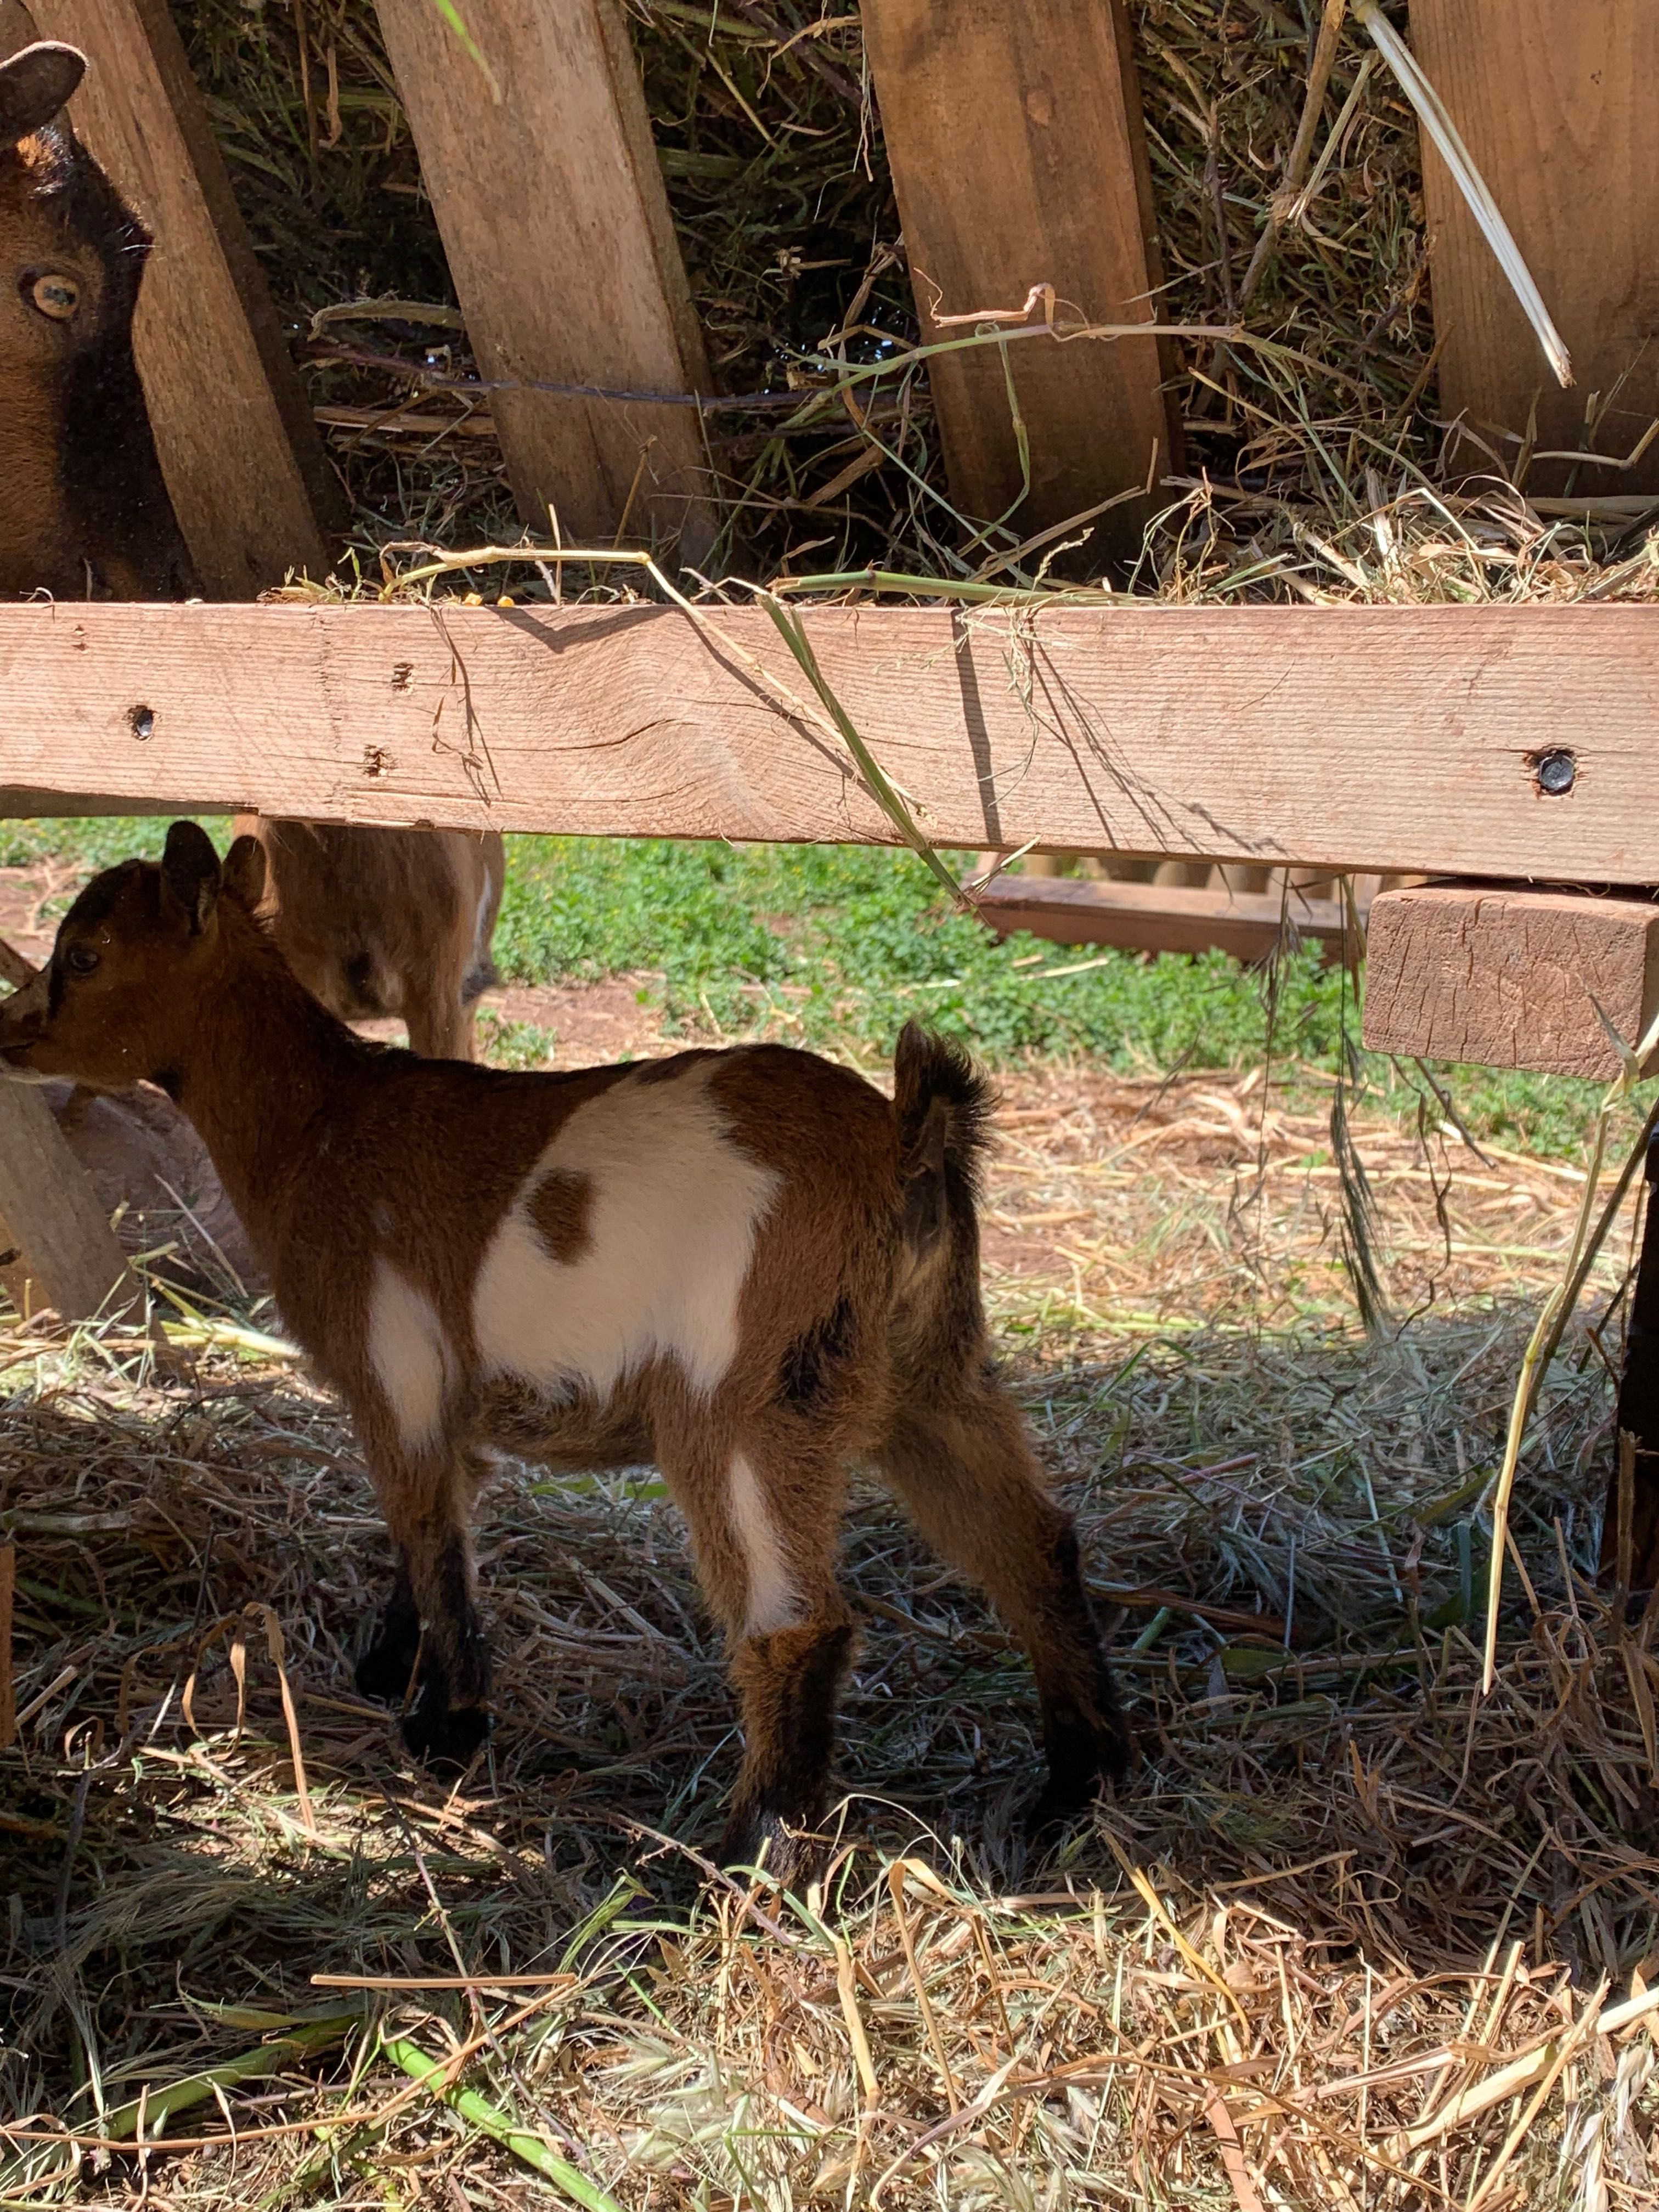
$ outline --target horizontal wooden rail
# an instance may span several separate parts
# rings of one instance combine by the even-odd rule
[[[980,917],[1001,935],[1024,930],[1050,942],[1072,945],[1107,945],[1142,951],[1195,953],[1218,949],[1243,961],[1256,961],[1272,953],[1286,939],[1297,938],[1319,947],[1328,960],[1341,959],[1346,945],[1358,948],[1341,902],[1334,898],[1235,892],[1227,889],[1067,878],[1050,879],[1010,875],[994,881],[979,898]]]
[[[1024,613],[817,609],[805,617],[824,677],[932,837],[945,846],[1141,852],[1265,863],[1609,883],[1659,884],[1659,611],[1639,607],[1133,609],[1121,605]],[[896,836],[763,611],[717,610],[706,623],[664,607],[477,608],[429,606],[64,605],[0,607],[0,811],[68,805],[53,795],[95,793],[118,805],[248,807],[324,820],[737,840],[894,842]]]

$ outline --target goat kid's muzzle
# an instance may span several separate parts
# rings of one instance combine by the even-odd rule
[[[49,975],[41,969],[30,981],[0,1005],[0,1074],[20,1080],[48,1080],[27,1066],[26,1055],[42,1040],[49,1005]]]

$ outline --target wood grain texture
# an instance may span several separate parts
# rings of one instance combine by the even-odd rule
[[[862,17],[925,343],[967,334],[937,324],[933,313],[1018,307],[1035,283],[1052,282],[1070,319],[1152,321],[1158,264],[1138,89],[1121,0],[863,0]],[[1009,348],[934,357],[928,369],[954,499],[969,515],[1000,518],[1020,495],[1021,467],[1003,368],[1006,359],[1030,435],[1031,488],[1010,524],[1026,536],[1146,479],[1155,445],[1166,468],[1172,459],[1170,427],[1159,384],[1166,371],[1157,340],[1073,343],[1028,339]],[[1096,544],[1120,550],[1138,546],[1144,514],[1137,501],[1103,518]]]
[[[1371,905],[1363,1034],[1367,1048],[1401,1054],[1610,1079],[1620,1063],[1595,1013],[1596,1002],[1623,1038],[1635,1044],[1659,1008],[1659,906],[1645,900],[1506,889],[1440,886],[1381,893]]]
[[[960,617],[947,611],[814,609],[804,619],[827,679],[937,842],[974,850],[1039,847],[1346,868],[1640,884],[1659,879],[1659,613],[1643,606],[1107,609]],[[799,698],[805,681],[763,611],[720,610],[707,627],[670,608],[467,609],[437,606],[13,606],[0,609],[0,785],[337,821],[736,839],[893,842],[896,835],[822,718],[789,711],[751,671],[757,661]],[[1540,749],[1574,749],[1577,778],[1565,796],[1542,796],[1534,770]]]
[[[466,17],[502,94],[498,105],[484,73],[465,55],[431,0],[379,0],[379,13],[483,379],[575,382],[642,392],[708,392],[711,381],[663,186],[639,76],[617,0],[501,0]],[[552,504],[567,543],[610,544],[627,515],[627,538],[699,560],[713,538],[707,462],[696,409],[574,398],[527,390],[493,392],[490,404],[522,519],[544,533]]]
[[[16,1082],[0,1082],[0,1275],[24,1316],[52,1307],[65,1322],[88,1319],[102,1313],[143,1314],[143,1296],[88,1178],[77,1163],[40,1092]]]
[[[1659,411],[1659,132],[1654,110],[1659,83],[1659,11],[1651,0],[1411,0],[1411,38],[1415,52],[1442,96],[1501,209],[1573,358],[1576,387],[1560,391],[1516,299],[1452,179],[1425,137],[1423,151],[1443,413],[1524,434],[1536,398],[1539,448],[1579,449],[1590,395],[1611,402],[1594,449],[1626,456]],[[1634,471],[1583,466],[1574,489],[1588,495],[1659,490],[1659,444]],[[1538,463],[1527,477],[1528,489],[1549,495],[1565,489],[1566,465]],[[1477,471],[1491,465],[1467,446],[1459,459]]]
[[[330,563],[325,530],[341,519],[338,495],[271,305],[167,0],[30,0],[40,34],[80,46],[92,64],[70,111],[77,132],[154,234],[156,242],[140,296],[133,340],[168,491],[204,588],[216,597],[246,598],[276,582],[290,567],[323,576]]]
[[[1139,883],[1008,877],[992,884],[979,901],[981,918],[1001,934],[1024,930],[1056,944],[1114,945],[1138,951],[1196,953],[1216,948],[1245,962],[1258,960],[1276,950],[1287,927],[1333,960],[1343,957],[1344,908],[1335,899],[1291,899],[1287,910],[1279,896]]]

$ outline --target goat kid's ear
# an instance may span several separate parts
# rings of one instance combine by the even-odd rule
[[[266,854],[258,837],[246,834],[234,841],[227,856],[222,872],[222,889],[234,896],[250,913],[256,911],[264,893],[266,876]]]
[[[13,146],[44,128],[59,113],[80,84],[88,66],[86,56],[74,47],[57,42],[39,41],[26,46],[0,65],[0,148]]]
[[[182,821],[173,823],[167,836],[161,864],[163,886],[184,913],[192,935],[202,933],[211,918],[221,885],[222,875],[219,860],[210,839],[195,822]]]

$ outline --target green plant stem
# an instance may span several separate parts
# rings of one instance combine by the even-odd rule
[[[219,2065],[152,2089],[106,2113],[100,2130],[108,2139],[136,2139],[142,2113],[146,2136],[163,2130],[173,2114],[209,2100],[216,2089],[228,2089],[278,2072],[296,2059],[313,2056],[341,2041],[363,2017],[356,2008],[297,2024],[289,2032]]]
[[[824,707],[861,771],[872,796],[960,908],[969,909],[972,903],[961,884],[929,842],[823,677],[799,615],[785,608],[768,593],[761,601]]]
[[[586,2212],[623,2212],[616,2199],[552,2150],[539,2136],[520,2128],[505,2114],[475,2091],[442,2085],[441,2079],[431,2093],[454,2111],[459,2117],[501,2145],[542,2175]],[[429,2086],[433,2076],[443,2077],[445,2067],[430,2059],[412,2043],[400,2038],[384,2044],[385,2055],[416,2081]]]

